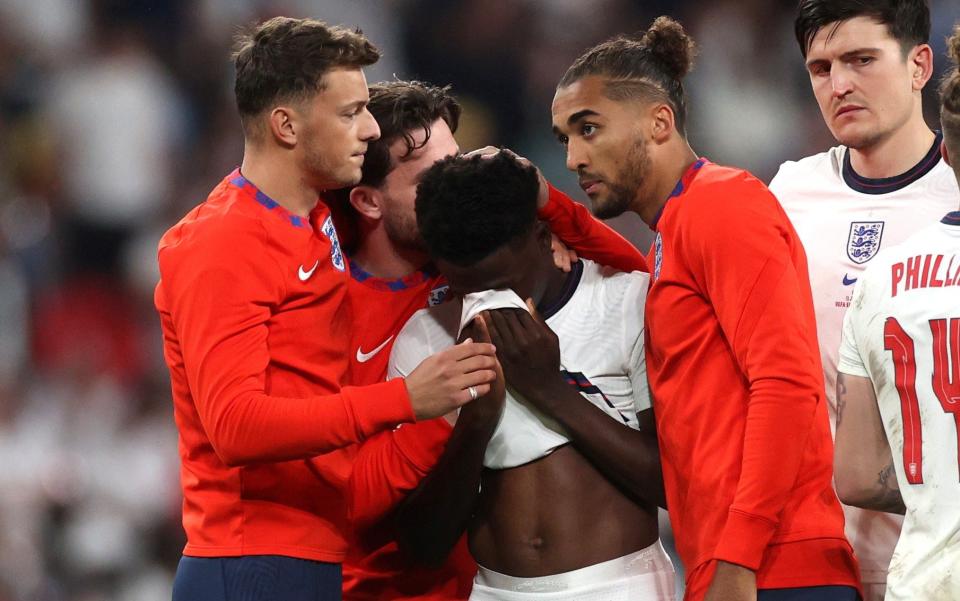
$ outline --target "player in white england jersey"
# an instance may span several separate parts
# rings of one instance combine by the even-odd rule
[[[890,564],[886,600],[944,601],[960,599],[960,211],[955,210],[898,245],[882,251],[860,277],[844,321],[837,390],[838,408],[835,466],[837,490],[844,501],[862,507],[905,514],[902,531]],[[950,157],[960,157],[960,73],[955,69],[941,87],[944,161],[954,163],[954,176],[960,181],[960,166]],[[960,63],[960,24],[950,41],[952,58]],[[953,209],[960,207],[960,195],[954,199]]]
[[[487,330],[496,342],[509,390],[505,399],[481,398],[459,414],[442,456],[399,510],[401,548],[445,552],[467,528],[470,550],[479,565],[471,600],[594,599],[672,601],[674,570],[658,539],[657,504],[663,504],[662,475],[646,378],[642,308],[649,280],[648,273],[621,273],[581,260],[566,274],[553,264],[549,232],[536,220],[537,174],[504,151],[492,157],[450,158],[437,163],[422,177],[417,196],[417,223],[436,266],[449,280],[454,301],[415,313],[397,337],[389,363],[392,376],[407,372],[429,355],[429,349],[453,346],[459,335],[477,337]],[[521,340],[531,349],[517,367],[516,350]],[[521,297],[536,303],[537,317]]]
[[[826,123],[840,145],[818,155],[784,163],[769,186],[786,210],[807,252],[831,422],[835,416],[835,389],[839,346],[843,316],[851,301],[853,286],[879,250],[898,243],[955,207],[959,188],[949,167],[941,160],[940,137],[923,120],[921,92],[933,73],[933,54],[927,43],[930,30],[929,10],[924,0],[803,0],[795,25],[814,93]],[[860,561],[866,601],[882,600],[887,567],[900,529],[900,517],[845,506],[848,537]]]

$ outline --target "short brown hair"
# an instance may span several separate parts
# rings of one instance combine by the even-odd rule
[[[238,110],[246,131],[249,118],[258,115],[278,101],[301,100],[322,90],[324,86],[323,75],[336,68],[361,68],[376,63],[381,53],[358,29],[354,31],[338,26],[330,26],[320,20],[274,17],[237,36],[233,57],[236,72],[235,89]]]
[[[801,0],[795,22],[795,34],[802,54],[805,59],[815,36],[823,27],[858,17],[868,17],[887,27],[890,34],[900,43],[904,57],[914,46],[927,43],[930,35],[931,19],[927,0]]]
[[[388,149],[397,139],[404,139],[407,151],[400,158],[404,158],[427,143],[431,135],[431,127],[438,120],[442,119],[454,134],[457,129],[462,108],[449,93],[450,86],[439,87],[416,81],[388,81],[369,86],[370,100],[367,108],[377,121],[381,131],[380,139],[368,143],[362,170],[361,185],[376,187],[381,185],[394,166]],[[422,130],[426,135],[420,144],[415,143],[414,134]]]

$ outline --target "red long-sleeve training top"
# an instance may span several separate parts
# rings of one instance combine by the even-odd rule
[[[175,418],[179,432],[184,527],[188,541],[183,554],[197,557],[275,554],[332,562],[341,562],[346,550],[346,505],[343,492],[356,448],[349,446],[375,433],[415,419],[404,384],[401,379],[359,388],[341,387],[351,350],[351,310],[346,300],[348,271],[327,206],[320,202],[308,219],[293,216],[236,171],[225,178],[204,201],[164,235],[159,246],[161,280],[154,295],[163,328],[165,358],[171,374]]]
[[[669,510],[679,552],[688,571],[687,599],[702,599],[718,559],[756,570],[758,588],[840,585],[859,586],[858,568],[843,531],[843,513],[832,487],[832,450],[806,260],[802,245],[776,199],[761,182],[743,170],[717,166],[701,158],[688,169],[652,226],[657,235],[648,260],[654,274],[646,306],[648,375],[654,401]]]

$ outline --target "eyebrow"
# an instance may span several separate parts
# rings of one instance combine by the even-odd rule
[[[584,109],[570,115],[567,120],[567,125],[571,126],[586,117],[593,116],[599,116],[599,113],[590,109]],[[562,133],[555,124],[552,128],[554,135],[562,135]]]
[[[350,109],[355,110],[367,105],[370,101],[365,99],[363,100],[359,100],[351,102],[341,106],[338,110],[343,111]]]
[[[862,54],[876,54],[882,51],[881,49],[872,47],[864,47],[862,48],[858,48],[842,53],[839,58],[842,60],[848,60]],[[822,59],[817,59],[809,60],[806,64],[807,67],[819,63],[830,62],[826,59],[820,58]]]

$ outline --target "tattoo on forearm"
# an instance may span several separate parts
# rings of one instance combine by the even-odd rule
[[[905,506],[896,479],[895,469],[892,462],[878,472],[877,489],[876,493],[870,501],[870,505],[878,510],[888,512],[897,513],[901,514],[905,512]]]
[[[847,390],[844,374],[838,374],[836,390],[836,427],[839,427],[841,422],[842,416],[846,403],[846,396]]]

